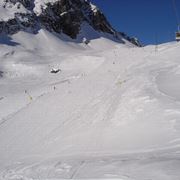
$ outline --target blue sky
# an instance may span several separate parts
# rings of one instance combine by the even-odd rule
[[[175,14],[173,8],[172,0],[90,0],[95,4],[101,9],[108,19],[113,26],[113,27],[122,32],[124,32],[131,36],[135,36],[139,38],[142,43],[147,44],[155,44],[156,36],[158,40],[158,43],[162,43],[174,40],[175,32],[177,29],[177,22]],[[180,17],[180,0],[176,0],[178,11]]]

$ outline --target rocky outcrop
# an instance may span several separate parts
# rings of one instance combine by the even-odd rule
[[[81,24],[84,19],[81,7],[75,6],[77,4],[70,4],[70,2],[66,0],[62,0],[54,3],[48,3],[46,8],[42,10],[42,12],[38,17],[41,26],[49,30],[49,31],[53,31],[57,33],[61,33],[62,32],[66,34],[72,38],[76,38],[77,34],[79,33]]]
[[[135,45],[139,47],[143,47],[143,46],[139,40],[135,37],[131,37],[133,38],[130,38],[130,42]]]
[[[125,39],[135,45],[139,47],[142,47],[143,46],[139,40],[137,40],[139,39],[135,37],[131,37],[127,35],[127,34],[123,32],[119,32],[120,35]]]
[[[36,30],[36,25],[35,16],[32,14],[25,14],[21,13],[17,13],[13,16],[15,17],[6,21],[0,21],[0,33],[4,32],[5,33],[10,34],[14,34],[21,30],[24,30],[34,32],[35,28]]]
[[[25,8],[26,8],[30,10],[31,9],[34,7],[34,3],[33,2],[35,1],[31,0],[4,0],[4,7],[8,6],[10,4],[14,4],[12,5],[18,4],[19,8],[18,6],[19,9],[22,4]]]

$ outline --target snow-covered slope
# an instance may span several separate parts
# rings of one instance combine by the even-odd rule
[[[0,37],[0,69],[1,75],[0,84],[0,179],[6,180],[25,179],[48,179],[97,178],[131,180],[143,180],[147,179],[160,180],[179,180],[180,176],[179,168],[180,162],[179,144],[180,140],[180,111],[179,94],[180,66],[179,43],[171,43],[160,45],[157,53],[154,46],[150,46],[143,48],[137,48],[129,44],[123,45],[104,37],[93,39],[88,45],[69,41],[65,35],[58,37],[47,31],[41,30],[35,35],[20,31],[12,36]],[[56,74],[50,73],[51,69],[62,70]]]

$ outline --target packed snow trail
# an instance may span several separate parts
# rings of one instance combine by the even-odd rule
[[[2,60],[2,69],[8,70],[9,74],[1,80],[1,86],[0,97],[6,97],[0,100],[3,111],[0,117],[4,119],[11,114],[10,118],[0,126],[0,179],[48,179],[97,178],[131,180],[151,179],[156,180],[179,180],[180,176],[179,170],[180,146],[180,119],[179,85],[167,81],[179,82],[180,76],[180,57],[179,53],[180,45],[176,43],[163,44],[159,46],[159,51],[155,52],[153,46],[138,48],[126,45],[120,45],[105,39],[100,39],[92,41],[89,46],[79,45],[74,48],[73,44],[67,45],[43,32],[36,37],[42,41],[45,34],[49,39],[49,43],[56,44],[56,48],[62,47],[62,53],[54,55],[53,47],[49,52],[45,49],[26,51],[26,45],[18,47],[12,47],[15,53],[11,53],[7,59],[11,59],[12,66],[8,66],[6,61]],[[52,67],[61,68],[62,72],[55,75],[51,75],[50,71]],[[24,93],[24,89],[30,92],[33,100],[29,103]],[[16,34],[15,40],[22,43],[20,37]],[[29,60],[21,59],[27,52]],[[31,39],[28,43],[34,43],[37,39]],[[97,46],[101,47],[101,51],[93,48]],[[4,51],[0,55],[4,58]],[[42,56],[44,51],[48,54]],[[22,38],[27,38],[25,33]],[[10,104],[12,109],[7,109]],[[9,47],[9,53],[13,50]],[[31,71],[26,74],[27,69]]]

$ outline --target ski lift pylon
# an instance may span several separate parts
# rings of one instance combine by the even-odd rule
[[[176,41],[180,41],[180,25],[178,25],[178,31],[176,33]]]
[[[178,30],[175,34],[176,41],[180,41],[180,20],[178,11],[177,7],[176,0],[172,0],[173,6],[174,11],[177,23],[178,29]]]

